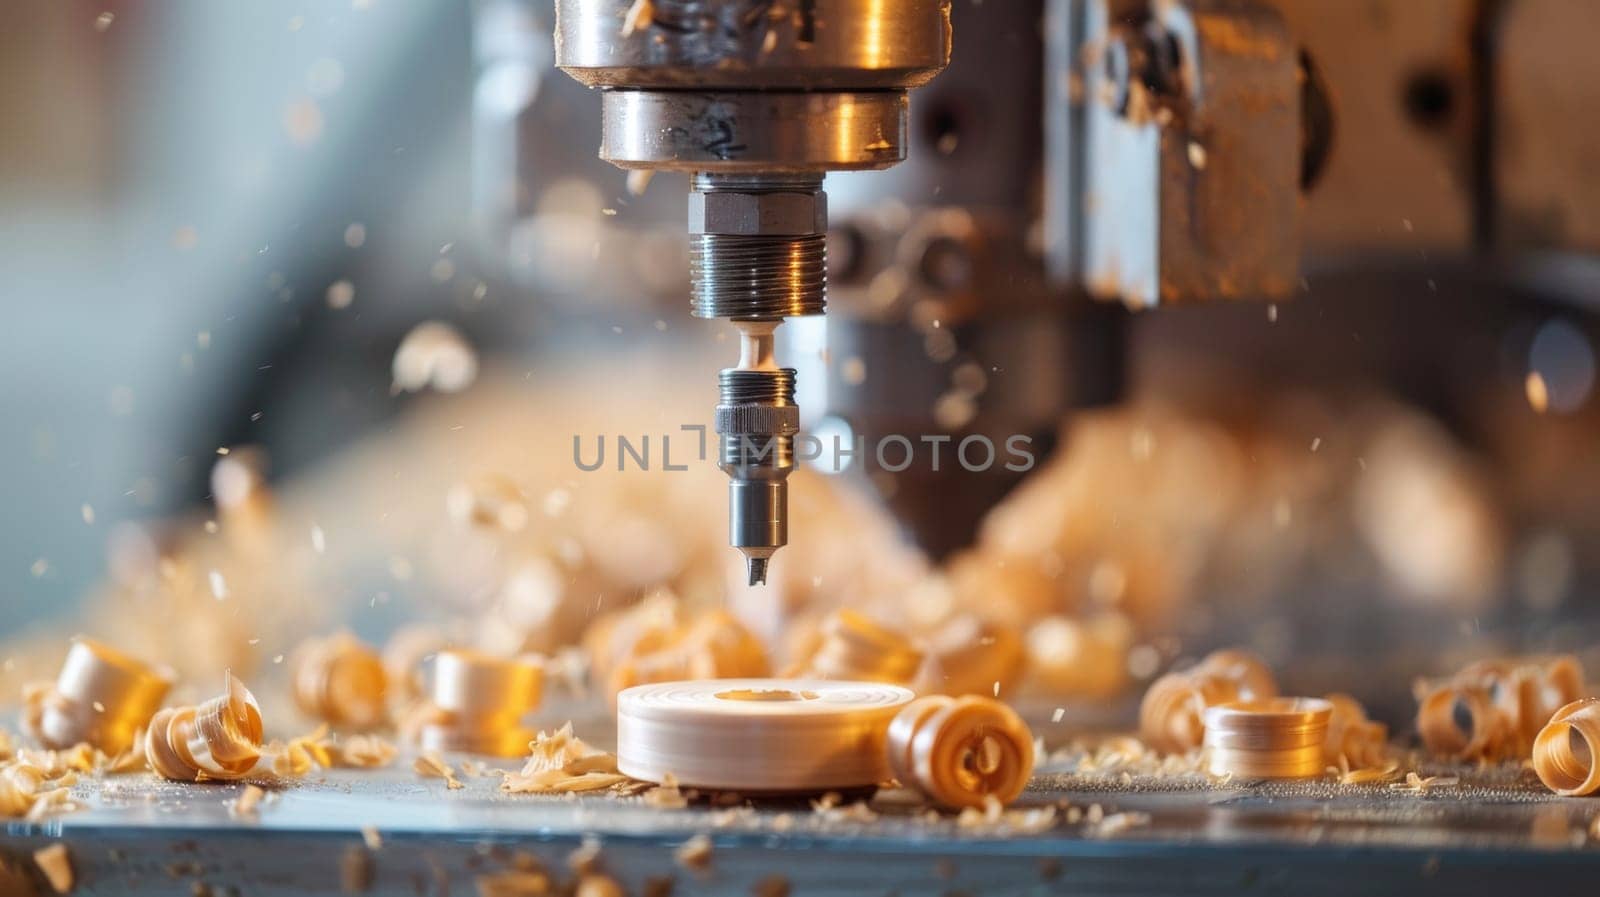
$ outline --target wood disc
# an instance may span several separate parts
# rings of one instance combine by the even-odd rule
[[[682,786],[750,792],[810,792],[873,786],[891,777],[885,744],[891,719],[915,697],[910,690],[889,684],[829,680],[731,679],[660,683],[626,689],[618,695],[618,767],[625,775],[661,783],[670,773]]]

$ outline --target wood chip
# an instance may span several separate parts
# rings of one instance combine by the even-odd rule
[[[365,892],[371,888],[375,874],[375,865],[371,852],[359,846],[352,845],[341,855],[340,868],[341,889],[346,893],[352,894]]]
[[[1350,769],[1342,754],[1340,768],[1330,769],[1330,773],[1336,774],[1341,785],[1362,785],[1386,782],[1396,776],[1398,769],[1398,763],[1391,763],[1382,767],[1369,767],[1357,769]]]
[[[67,845],[58,843],[36,850],[33,854],[34,860],[55,892],[59,894],[69,893],[74,888],[74,874]]]
[[[791,888],[787,878],[781,875],[772,875],[758,881],[751,888],[752,897],[789,897]]]
[[[964,828],[975,828],[995,825],[1002,820],[1004,811],[1001,802],[992,795],[986,795],[983,808],[975,807],[966,807],[957,817],[957,826]]]
[[[626,180],[626,191],[633,196],[641,196],[646,192],[654,174],[653,170],[640,169],[627,171]]]
[[[625,897],[625,892],[616,880],[604,875],[587,875],[580,879],[574,893],[574,897]]]
[[[556,893],[548,874],[541,870],[507,870],[476,876],[474,883],[478,897],[541,897]]]
[[[567,722],[562,728],[550,733],[540,732],[530,744],[530,755],[521,772],[504,774],[501,790],[516,793],[575,793],[600,790],[630,784],[633,780],[617,771],[615,755],[592,748],[574,736],[571,723]]]
[[[443,760],[437,753],[427,752],[417,757],[413,764],[414,771],[426,778],[440,778],[444,779],[449,789],[454,790],[462,788],[462,784],[455,776],[452,767]]]
[[[338,757],[339,765],[354,768],[373,768],[389,766],[398,754],[398,748],[392,743],[380,737],[368,735],[356,735],[348,738],[340,746]]]
[[[77,805],[70,800],[70,789],[62,787],[40,792],[34,796],[25,816],[28,821],[37,821],[55,812],[76,809]]]
[[[1423,795],[1433,788],[1453,787],[1459,784],[1459,778],[1454,776],[1441,776],[1421,777],[1415,770],[1407,773],[1404,782],[1393,783],[1388,786],[1390,790],[1416,795]]]
[[[570,853],[567,859],[569,868],[582,875],[592,874],[598,871],[601,857],[601,844],[598,839],[591,837],[586,837],[580,846]]]
[[[367,825],[360,829],[364,843],[369,850],[376,851],[381,849],[383,844],[381,834],[375,826]]]
[[[677,848],[674,854],[675,860],[680,867],[695,871],[704,871],[710,867],[712,859],[713,845],[709,836],[702,833],[690,838]]]
[[[265,794],[262,788],[252,784],[246,786],[237,799],[229,803],[229,812],[231,816],[238,817],[253,816]]]
[[[625,38],[632,36],[635,32],[644,31],[652,25],[654,20],[654,6],[652,0],[636,0],[627,12],[622,25],[621,36]]]
[[[1107,816],[1096,826],[1095,833],[1101,837],[1110,837],[1132,828],[1149,824],[1151,818],[1149,814],[1137,812],[1119,812]]]

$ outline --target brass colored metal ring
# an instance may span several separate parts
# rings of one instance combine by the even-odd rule
[[[1324,752],[1328,724],[1333,712],[1333,704],[1323,699],[1278,697],[1228,703],[1208,708],[1203,715],[1206,763],[1208,771],[1215,775],[1233,775],[1243,778],[1308,778],[1318,776],[1325,767]]]

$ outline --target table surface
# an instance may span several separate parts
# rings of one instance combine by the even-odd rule
[[[229,812],[244,784],[176,784],[142,773],[88,777],[74,789],[85,808],[37,822],[9,822],[3,848],[13,862],[58,839],[69,847],[80,894],[249,895],[368,893],[521,895],[505,872],[539,862],[569,881],[568,857],[587,840],[599,842],[602,867],[636,895],[671,880],[674,894],[784,893],[833,895],[936,894],[1127,894],[1350,893],[1492,893],[1536,883],[1570,891],[1600,876],[1600,839],[1590,838],[1600,800],[1554,798],[1523,768],[1458,769],[1459,784],[1412,794],[1380,785],[1217,783],[1200,776],[1077,774],[1070,763],[1047,764],[1006,819],[974,825],[947,813],[934,818],[907,792],[881,792],[866,805],[818,813],[805,800],[662,809],[637,797],[524,795],[502,792],[499,774],[464,775],[459,790],[415,774],[406,754],[391,767],[375,770],[330,770],[288,783],[263,780],[269,797],[243,818]],[[675,863],[675,849],[701,833],[713,842],[710,868],[690,871]],[[489,768],[513,768],[515,761],[485,761]]]

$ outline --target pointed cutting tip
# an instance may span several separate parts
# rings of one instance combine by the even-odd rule
[[[747,557],[748,585],[753,586],[766,584],[769,559],[765,557]]]

